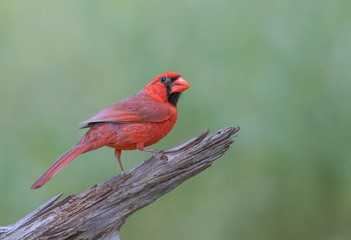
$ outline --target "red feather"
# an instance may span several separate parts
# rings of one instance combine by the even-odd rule
[[[166,121],[169,117],[169,112],[168,108],[166,104],[155,101],[152,97],[142,92],[138,94],[130,97],[119,103],[113,105],[104,109],[97,113],[87,120],[81,123],[83,124],[87,124],[82,127],[87,127],[91,124],[102,122],[112,122],[116,123],[129,122],[159,122]]]

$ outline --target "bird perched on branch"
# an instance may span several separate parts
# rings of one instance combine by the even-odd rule
[[[168,134],[176,123],[178,113],[176,108],[178,100],[182,92],[191,86],[177,73],[173,72],[167,72],[158,76],[147,85],[137,94],[127,98],[120,102],[104,109],[97,113],[87,120],[82,123],[82,128],[90,128],[88,131],[77,144],[58,159],[30,188],[35,189],[41,187],[66,165],[81,154],[106,146],[110,147],[115,149],[115,155],[118,160],[123,176],[125,173],[121,161],[121,150],[132,150],[137,149],[143,151],[148,151],[154,154],[157,150],[145,148],[156,143]]]

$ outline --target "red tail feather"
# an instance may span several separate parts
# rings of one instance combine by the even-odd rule
[[[40,178],[39,177],[31,187],[31,189],[35,189],[39,188],[45,184],[47,182],[59,171],[70,162],[78,156],[83,153],[84,153],[87,148],[86,146],[79,146],[79,144],[78,144],[68,151],[57,160]]]

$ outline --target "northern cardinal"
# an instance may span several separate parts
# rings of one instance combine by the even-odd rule
[[[47,182],[60,170],[79,155],[102,147],[107,146],[115,149],[115,155],[118,160],[123,176],[124,170],[121,161],[121,150],[132,150],[137,149],[143,151],[156,152],[156,150],[144,148],[156,143],[168,134],[176,123],[178,113],[176,108],[178,100],[182,92],[191,86],[177,73],[173,72],[166,72],[156,77],[137,94],[127,98],[120,102],[104,109],[97,113],[87,120],[83,122],[84,126],[81,128],[90,128],[87,132],[77,144],[58,159],[30,188],[35,189],[41,187]]]

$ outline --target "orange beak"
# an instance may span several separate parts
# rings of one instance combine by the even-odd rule
[[[189,88],[190,88],[190,86],[183,78],[179,77],[178,79],[174,81],[171,89],[171,93],[176,92],[182,92]]]

